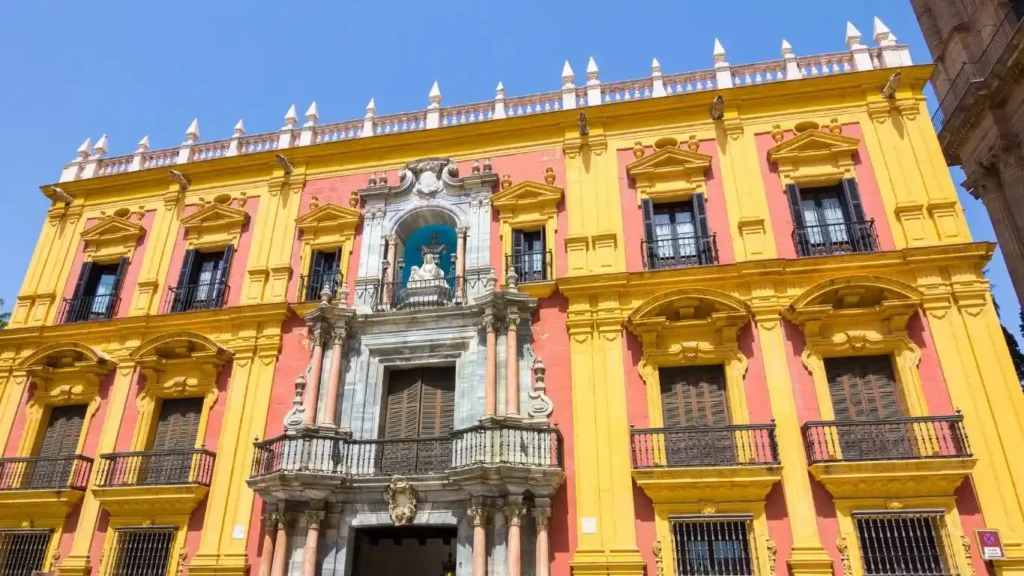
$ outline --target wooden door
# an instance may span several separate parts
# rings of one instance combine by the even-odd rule
[[[727,465],[735,463],[733,431],[724,428],[730,423],[723,365],[667,368],[659,370],[665,433],[666,456],[669,466],[702,466]]]
[[[86,412],[86,405],[52,407],[45,432],[37,456],[41,459],[25,473],[31,488],[42,489],[55,489],[67,487],[74,464],[72,456],[76,455]]]
[[[192,477],[195,445],[203,403],[203,398],[167,399],[161,402],[160,413],[149,462],[145,466],[147,470],[146,483],[153,484],[181,484],[188,483]]]
[[[433,472],[451,459],[450,444],[447,439],[454,425],[454,402],[455,380],[453,367],[430,367],[390,372],[384,422],[384,442],[379,455],[379,472],[385,475],[396,474],[411,474]],[[429,438],[444,438],[436,441],[425,440]]]
[[[905,404],[898,388],[890,356],[881,355],[834,358],[825,359],[825,365],[836,423],[836,430],[844,459],[881,459],[909,457],[915,454],[911,425],[898,422],[885,422],[905,417]]]

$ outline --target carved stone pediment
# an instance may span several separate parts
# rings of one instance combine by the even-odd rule
[[[790,159],[795,156],[806,157],[812,155],[850,155],[857,151],[859,140],[855,138],[818,130],[809,130],[776,145],[768,150],[768,159],[773,162],[778,162]]]
[[[363,217],[360,211],[333,204],[326,204],[318,207],[297,218],[296,223],[298,228],[305,234],[321,235],[326,234],[339,234],[345,231],[353,231]]]
[[[145,230],[142,226],[127,219],[115,216],[107,216],[83,232],[81,236],[86,245],[84,251],[95,259],[108,256],[127,257],[131,255],[139,239],[145,235]]]
[[[430,202],[442,194],[458,195],[482,188],[492,188],[498,181],[498,175],[489,171],[481,172],[474,170],[473,174],[464,177],[460,176],[457,164],[453,159],[439,157],[420,159],[408,162],[399,172],[400,182],[391,187],[384,176],[380,180],[375,176],[371,179],[369,187],[358,191],[359,197],[371,201],[375,198],[412,195],[417,202]]]
[[[521,182],[499,192],[492,197],[491,202],[494,207],[500,211],[517,210],[542,210],[546,208],[553,209],[561,199],[563,194],[563,189],[559,187],[531,181]]]
[[[186,239],[190,246],[223,245],[236,242],[241,233],[242,229],[249,217],[247,212],[242,209],[222,204],[212,203],[181,219],[181,225],[186,231]]]
[[[665,147],[628,165],[627,173],[635,182],[639,201],[645,196],[655,201],[675,201],[684,200],[703,189],[706,180],[705,175],[711,166],[712,157],[695,151],[673,147]]]
[[[383,496],[388,505],[388,509],[395,526],[401,526],[411,524],[416,515],[418,502],[416,491],[406,479],[400,476],[394,476],[385,490]]]

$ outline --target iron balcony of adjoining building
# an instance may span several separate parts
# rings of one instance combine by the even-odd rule
[[[961,415],[947,416],[903,418],[883,420],[834,421],[807,422],[803,427],[809,463],[842,462],[884,460],[900,460],[934,458],[970,458],[972,454]]]
[[[215,453],[205,449],[188,450],[148,451],[101,454],[96,477],[96,486],[106,488],[152,486],[187,485],[210,486],[215,458]]]
[[[321,293],[325,287],[329,289],[333,298],[337,293],[339,287],[344,280],[339,270],[329,270],[324,272],[301,275],[299,284],[298,295],[299,302],[312,302],[321,300]]]
[[[985,83],[998,63],[1005,60],[1003,56],[1013,41],[1021,41],[1018,37],[1024,17],[1024,0],[1013,0],[989,39],[978,60],[963,63],[949,85],[932,117],[933,126],[943,145],[948,137],[943,131],[948,125],[948,121],[956,116],[962,103],[968,100],[968,97],[979,91],[977,86]]]
[[[249,484],[259,493],[298,490],[323,496],[337,487],[385,482],[396,476],[423,481],[457,482],[461,478],[487,476],[558,485],[562,477],[562,436],[556,428],[506,424],[496,425],[479,424],[443,436],[402,439],[356,439],[312,431],[282,435],[256,444]]]
[[[793,232],[793,238],[798,256],[803,257],[872,252],[877,251],[879,244],[874,219],[868,220],[796,227]]]
[[[64,298],[58,311],[57,324],[67,324],[92,321],[107,320],[113,318],[120,304],[120,298],[112,294],[85,296],[73,298]]]
[[[671,269],[698,266],[713,265],[719,262],[716,234],[697,236],[687,236],[676,238],[666,238],[649,241],[644,239],[641,243],[641,248],[645,269],[650,270]]]
[[[83,491],[87,487],[93,462],[91,458],[79,455],[44,457],[21,457],[0,459],[0,491],[45,490],[70,490]]]
[[[545,251],[531,251],[505,255],[505,270],[515,270],[518,283],[523,284],[553,280],[552,265],[553,260],[551,250]]]
[[[174,313],[218,309],[222,308],[227,300],[229,289],[226,278],[219,281],[170,287],[164,305],[164,313]]]
[[[779,459],[774,424],[738,425],[708,427],[702,426],[635,429],[630,432],[633,469],[748,466],[778,465]]]

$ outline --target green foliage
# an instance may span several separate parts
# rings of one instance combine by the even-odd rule
[[[10,320],[11,312],[0,312],[0,330],[6,327]],[[2,310],[4,305],[4,300],[0,297],[0,310]]]

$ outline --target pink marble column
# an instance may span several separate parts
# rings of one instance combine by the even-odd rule
[[[473,525],[473,549],[472,572],[472,576],[486,576],[487,566],[486,520],[487,518],[487,509],[481,506],[472,506],[468,511],[472,519]]]
[[[483,325],[486,331],[486,359],[485,382],[485,416],[494,416],[496,412],[496,334],[495,319],[490,315],[484,316]]]
[[[317,570],[317,549],[318,545],[320,524],[324,517],[325,512],[316,510],[306,510],[307,528],[307,534],[305,542],[303,558],[302,571],[302,576],[316,576]]]
[[[521,523],[526,511],[524,507],[520,505],[510,505],[505,507],[505,513],[508,524],[507,546],[508,576],[521,576]]]
[[[389,306],[392,301],[392,296],[394,287],[393,284],[396,280],[396,243],[397,239],[394,235],[387,237],[387,251],[386,255],[387,267],[387,271],[384,277],[385,286],[383,288],[383,300],[385,304]]]
[[[536,525],[536,540],[535,551],[536,561],[535,576],[549,576],[550,570],[548,528],[551,512],[551,508],[533,508],[533,514]]]
[[[311,372],[306,387],[303,401],[304,413],[304,423],[311,426],[315,424],[321,379],[323,357],[324,355],[323,343],[325,327],[319,323],[313,327],[312,335],[313,347],[311,365]]]
[[[506,339],[507,343],[506,360],[506,415],[518,415],[520,399],[519,386],[518,353],[518,344],[517,331],[520,318],[518,312],[510,310],[507,315],[507,328]]]
[[[276,514],[271,513],[263,516],[263,540],[261,554],[259,560],[258,576],[270,576],[271,574],[273,555],[274,553],[275,535],[278,523],[278,519]]]
[[[278,523],[277,524],[276,541],[274,547],[271,576],[286,576],[287,572],[288,546],[288,527],[291,522],[291,513],[281,513],[276,515]]]
[[[462,300],[465,287],[465,258],[466,240],[468,232],[468,228],[458,228],[457,233],[456,266],[456,287],[455,285],[456,298],[461,301]]]
[[[343,364],[344,346],[347,330],[342,327],[334,328],[333,336],[332,357],[329,372],[325,405],[324,423],[329,426],[335,426],[340,389],[341,373]]]

